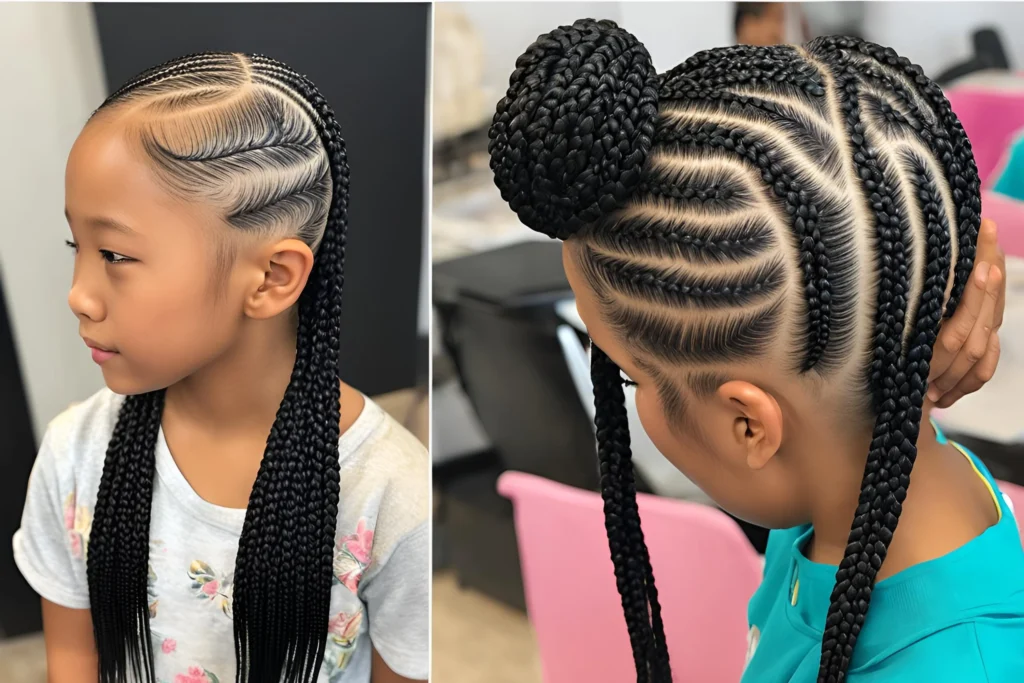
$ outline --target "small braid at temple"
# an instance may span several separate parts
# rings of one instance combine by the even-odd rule
[[[713,367],[724,362],[758,362],[770,349],[791,349],[788,372],[826,381],[842,376],[849,394],[874,424],[857,506],[830,601],[821,646],[818,683],[845,682],[878,575],[902,512],[914,463],[932,350],[943,317],[953,314],[969,276],[980,222],[980,185],[969,141],[940,89],[915,66],[889,49],[854,38],[822,37],[803,47],[730,47],[700,52],[659,77],[640,41],[612,22],[583,19],[539,37],[520,58],[490,127],[490,162],[497,187],[525,226],[576,245],[571,253],[615,333],[667,373],[681,364]],[[591,347],[601,485],[609,545],[639,683],[672,681],[653,572],[640,526],[620,370],[601,349]]]
[[[338,462],[340,317],[346,240],[349,175],[345,145],[335,115],[311,82],[280,63],[262,56],[231,53],[203,53],[183,57],[144,72],[109,97],[93,116],[138,106],[152,115],[140,135],[162,181],[173,191],[218,205],[231,228],[263,235],[291,231],[315,250],[314,267],[299,300],[296,358],[291,378],[273,425],[248,504],[236,559],[232,603],[238,683],[314,683],[321,667],[328,625],[340,471]],[[125,398],[105,459],[88,553],[88,580],[101,683],[155,682],[149,621],[155,616],[148,599],[149,525],[156,440],[160,428],[164,391]],[[159,133],[164,122],[197,117],[212,124],[188,128],[197,135],[177,148]],[[227,133],[223,138],[194,132],[215,130],[214,123]],[[256,149],[245,141],[256,138],[267,142]],[[236,95],[231,108],[218,105]]]

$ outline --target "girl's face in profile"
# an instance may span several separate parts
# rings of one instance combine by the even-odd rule
[[[174,197],[160,185],[142,148],[131,145],[123,116],[101,114],[87,125],[73,146],[66,168],[66,214],[75,248],[74,273],[68,301],[79,322],[79,333],[101,367],[107,387],[119,394],[136,394],[168,387],[223,354],[245,320],[238,300],[244,287],[236,270],[223,263],[218,271],[218,241],[229,229],[212,209]]]

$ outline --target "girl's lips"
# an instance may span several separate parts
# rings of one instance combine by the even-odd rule
[[[107,361],[118,354],[115,352],[103,350],[96,348],[91,348],[92,359],[98,364],[101,364]]]
[[[109,350],[102,347],[91,339],[87,337],[82,337],[87,346],[91,349],[92,358],[97,364],[101,364],[109,360],[117,354],[116,351]]]

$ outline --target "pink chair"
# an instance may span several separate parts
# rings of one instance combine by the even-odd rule
[[[980,86],[965,85],[946,89],[945,94],[970,139],[983,189],[990,185],[990,176],[997,168],[1005,152],[1014,138],[1024,127],[1024,90],[991,89]]]
[[[1024,202],[991,191],[985,190],[982,193],[982,216],[995,222],[998,227],[998,240],[1005,253],[1010,256],[1024,258]]]
[[[993,192],[992,188],[1011,145],[1024,128],[1024,90],[987,88],[976,85],[966,85],[948,89],[945,94],[970,139],[982,186],[982,217],[994,220],[999,227],[1000,244],[1008,255],[1024,257],[1024,202]]]
[[[514,503],[516,529],[528,611],[537,636],[544,683],[622,683],[636,676],[604,527],[603,502],[600,495],[523,473],[507,472],[500,477],[497,490]],[[762,561],[737,525],[721,511],[707,506],[640,494],[637,501],[656,579],[675,680],[705,683],[737,683],[745,663],[747,624],[747,603],[762,578]]]
[[[1022,544],[1024,544],[1024,487],[1006,481],[998,480],[997,485],[1000,490],[1010,502],[1013,509],[1015,519],[1022,536]]]

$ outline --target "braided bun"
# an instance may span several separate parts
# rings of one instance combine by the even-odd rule
[[[633,35],[607,20],[584,19],[541,36],[518,59],[505,97],[498,104],[489,133],[490,165],[502,196],[525,225],[549,236],[564,239],[608,212],[622,207],[641,179],[641,170],[650,148],[656,122],[659,79],[647,50]]]

